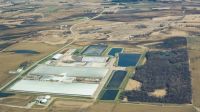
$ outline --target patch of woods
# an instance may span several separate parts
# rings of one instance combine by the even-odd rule
[[[192,94],[191,87],[191,79],[190,75],[188,57],[188,53],[186,48],[179,48],[175,49],[169,49],[165,51],[149,51],[146,55],[147,60],[146,64],[136,68],[136,72],[133,76],[132,79],[138,81],[142,83],[140,90],[132,90],[126,91],[122,93],[121,98],[127,98],[129,102],[130,101],[148,102],[169,103],[175,103],[180,104],[191,103]],[[166,90],[166,94],[162,97],[158,97],[148,94],[160,89],[161,90]],[[172,43],[168,42],[173,46],[172,44],[174,41],[172,38]],[[177,40],[177,37],[173,39]]]
[[[154,45],[153,46],[153,47],[161,49],[174,49],[187,46],[187,39],[184,37],[171,37],[171,38],[163,40],[162,43],[161,43]]]
[[[0,44],[0,51],[12,45],[13,44],[17,43],[15,42],[8,42]]]

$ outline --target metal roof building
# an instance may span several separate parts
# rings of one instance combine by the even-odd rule
[[[79,95],[89,97],[93,97],[94,93],[95,95],[96,89],[97,89],[99,84],[95,84],[81,83],[68,83],[50,82],[46,81],[30,80],[21,80],[17,82],[9,89],[12,91],[18,91],[22,92],[26,91],[27,92],[31,92],[35,93],[36,92],[56,94],[64,95],[79,96]]]
[[[56,54],[51,58],[57,60],[61,58],[63,55],[64,54]]]
[[[85,56],[82,58],[82,62],[91,62],[104,63],[108,61],[109,57],[97,57],[89,56]]]
[[[107,74],[108,70],[107,68],[102,68],[86,67],[78,67],[62,66],[54,66],[46,65],[40,64],[42,65],[39,65],[28,74],[35,75],[33,74],[38,75],[55,75],[66,74],[66,76],[71,77],[81,77],[98,78],[102,78]]]

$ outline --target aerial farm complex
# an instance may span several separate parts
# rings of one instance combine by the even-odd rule
[[[58,95],[77,96],[82,97],[86,97],[96,99],[102,91],[104,94],[100,96],[107,101],[107,96],[110,100],[114,100],[118,93],[118,89],[120,86],[127,73],[126,71],[126,67],[131,66],[135,66],[140,58],[140,54],[131,54],[123,53],[123,48],[112,48],[105,44],[99,44],[91,45],[83,47],[79,49],[65,49],[62,51],[53,55],[42,63],[40,63],[28,72],[21,78],[8,88],[8,91],[20,92],[39,93]],[[109,92],[113,93],[112,97],[109,97]],[[134,60],[128,61],[131,59],[136,59]],[[112,89],[115,88],[115,90]]]
[[[200,0],[0,0],[0,112],[200,112],[200,89],[199,85],[200,79],[200,18]]]

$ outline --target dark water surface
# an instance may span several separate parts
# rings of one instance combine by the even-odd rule
[[[119,89],[119,88],[127,73],[126,71],[122,71],[118,70],[119,71],[115,71],[111,79],[106,88],[109,89]]]
[[[7,97],[15,95],[14,93],[6,93],[0,92],[0,98],[3,97]]]
[[[108,55],[113,56],[115,56],[116,53],[121,53],[122,52],[122,48],[112,48],[110,52],[109,51]]]
[[[119,55],[118,66],[127,67],[132,66],[136,66],[136,65],[138,62],[140,58],[141,54],[130,54],[122,53],[120,54]]]
[[[105,92],[101,98],[101,100],[115,100],[115,98],[117,95],[119,90],[105,90]]]
[[[36,51],[30,50],[15,50],[10,52],[14,52],[18,54],[37,54],[41,53]]]
[[[107,45],[91,45],[89,46],[84,50],[82,54],[85,55],[95,56],[99,56],[104,52],[107,47]]]

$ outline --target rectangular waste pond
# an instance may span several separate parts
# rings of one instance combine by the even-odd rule
[[[118,89],[123,81],[127,73],[128,72],[124,71],[118,70],[119,71],[115,71],[111,79],[106,87],[106,89]]]
[[[115,56],[116,53],[121,53],[122,52],[122,48],[112,48],[108,54],[108,55],[113,56]]]
[[[101,100],[115,100],[115,99],[117,95],[119,90],[105,90],[104,94],[103,95],[100,99]]]
[[[135,66],[136,66],[140,58],[141,54],[129,53],[131,54],[127,53],[120,53],[119,55],[118,66],[124,67]]]
[[[108,45],[91,45],[87,47],[82,53],[84,55],[95,56],[99,56],[106,50],[107,46]]]

